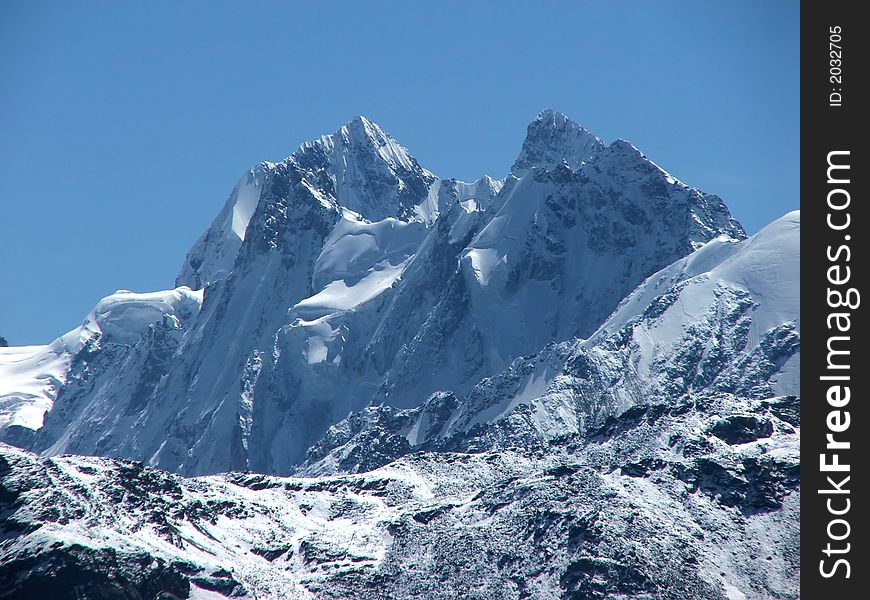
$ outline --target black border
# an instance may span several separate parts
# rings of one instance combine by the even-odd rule
[[[844,517],[850,522],[850,536],[842,542],[851,544],[849,552],[838,556],[848,559],[852,572],[847,580],[842,564],[833,577],[825,578],[820,572],[820,560],[825,559],[829,568],[836,557],[828,558],[823,552],[829,540],[826,529],[833,516],[829,514],[825,501],[832,496],[818,493],[829,486],[825,477],[838,474],[820,472],[820,454],[825,451],[829,406],[826,395],[830,383],[818,379],[827,372],[828,336],[827,314],[841,310],[830,308],[827,301],[829,257],[827,248],[837,249],[850,234],[851,262],[838,261],[851,267],[851,281],[845,286],[868,292],[864,283],[867,269],[866,233],[870,228],[867,192],[868,165],[864,111],[870,110],[862,82],[869,65],[864,59],[870,24],[860,18],[863,2],[805,2],[801,8],[801,146],[802,249],[801,270],[802,287],[801,518],[801,596],[808,600],[819,598],[842,599],[870,598],[870,565],[867,554],[868,536],[866,522],[870,476],[868,472],[870,427],[867,359],[861,348],[869,343],[864,304],[870,302],[870,295],[861,298],[861,305],[852,311],[849,347],[851,401],[844,409],[850,412],[851,426],[837,438],[851,442],[851,448],[840,453],[840,462],[850,464],[848,488],[852,507]],[[848,231],[833,231],[827,224],[827,194],[835,186],[827,180],[828,152],[849,150],[850,178],[849,184],[851,225]],[[842,83],[831,82],[830,31],[839,25],[842,32]],[[830,93],[841,87],[842,105],[830,106]]]

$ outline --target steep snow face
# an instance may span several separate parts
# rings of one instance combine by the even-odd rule
[[[606,146],[602,141],[584,128],[561,113],[548,109],[539,114],[528,127],[527,134],[520,154],[511,169],[511,174],[521,178],[535,168],[544,168],[550,170],[564,164],[573,169],[579,168],[584,163],[590,160]]]
[[[314,266],[313,281],[313,289],[319,293],[331,283],[347,280],[361,279],[373,269],[384,263],[399,264],[415,253],[426,234],[426,225],[417,221],[407,222],[392,217],[373,223],[361,219],[350,212],[346,212],[327,238]]]
[[[747,240],[739,243],[723,238],[713,240],[689,256],[651,277],[624,301],[610,319],[585,343],[585,347],[594,347],[624,328],[631,327],[641,356],[637,366],[642,376],[660,364],[669,353],[700,353],[698,378],[704,378],[703,367],[721,359],[727,345],[739,347],[747,354],[760,350],[772,360],[772,371],[758,378],[758,383],[770,385],[770,391],[784,395],[799,395],[800,264],[800,211],[793,211],[778,219]],[[738,338],[725,339],[721,331],[709,330],[708,322],[713,318],[723,321],[731,318],[737,327]],[[686,330],[711,336],[700,347],[685,348]],[[744,371],[742,385],[753,379]],[[788,351],[783,356],[775,356],[778,350]],[[723,311],[713,316],[713,308]],[[648,316],[644,321],[638,315]]]
[[[52,406],[59,387],[63,385],[72,354],[63,350],[57,342],[48,346],[35,346],[0,348],[0,429],[4,438],[12,433],[6,429],[16,427],[34,430],[42,427],[44,415]]]
[[[799,293],[800,226],[799,211],[782,217],[751,238],[739,242],[723,236],[648,278],[622,303],[617,311],[587,340],[551,346],[535,356],[515,361],[507,371],[475,387],[438,436],[466,436],[475,426],[495,424],[530,409],[532,415],[521,418],[535,435],[549,440],[561,435],[582,433],[618,413],[637,405],[680,402],[680,398],[712,394],[731,395],[735,406],[777,396],[799,395],[800,346]]]
[[[474,307],[501,306],[512,313],[510,320],[517,338],[529,339],[531,345],[519,354],[530,352],[549,341],[589,335],[631,289],[651,273],[722,233],[737,240],[746,236],[719,199],[682,185],[644,157],[635,147],[619,141],[600,151],[594,161],[576,172],[563,165],[552,171],[538,171],[518,182],[504,198],[500,210],[472,242],[463,257],[463,271],[474,293]]]
[[[44,415],[52,409],[59,393],[65,393],[75,376],[75,368],[84,362],[96,362],[101,348],[128,348],[136,344],[144,332],[155,326],[178,328],[193,319],[198,312],[202,297],[201,292],[194,292],[185,286],[171,291],[139,294],[121,290],[101,300],[80,326],[48,345],[13,348],[0,348],[0,438],[10,441],[30,441],[33,432],[43,427]]]
[[[206,283],[225,279],[231,271],[251,218],[258,204],[263,188],[274,168],[273,164],[264,162],[252,169],[241,178],[223,208],[208,229],[192,247],[176,280],[177,287],[183,285],[200,290]]]
[[[292,306],[287,314],[287,325],[278,330],[269,353],[263,355],[252,388],[253,403],[247,457],[251,469],[284,474],[305,457],[306,450],[334,423],[370,403],[382,382],[384,370],[392,364],[397,353],[414,338],[438,297],[444,293],[443,282],[455,271],[458,254],[477,229],[473,216],[483,213],[454,203],[430,228],[419,222],[402,223],[393,219],[370,224],[348,221],[340,222],[318,258],[316,284],[310,295]],[[452,182],[442,182],[439,195],[452,197]],[[471,220],[460,227],[459,219]],[[456,230],[464,228],[469,230],[461,235]]]

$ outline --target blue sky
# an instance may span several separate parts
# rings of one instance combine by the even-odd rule
[[[533,2],[97,2],[4,2],[0,7],[0,331],[13,344],[46,343],[77,325],[100,298],[118,289],[145,291],[171,288],[188,249],[211,221],[244,171],[261,160],[281,160],[304,141],[332,131],[358,113],[379,123],[437,175],[472,180],[484,173],[503,177],[518,153],[528,122],[544,107],[559,109],[608,142],[620,137],[631,140],[653,160],[688,184],[721,196],[751,233],[799,204],[799,3],[790,1],[680,2],[547,2]]]

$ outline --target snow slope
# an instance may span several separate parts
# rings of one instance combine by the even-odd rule
[[[10,437],[19,436],[22,441],[29,440],[33,432],[43,427],[45,414],[51,410],[60,390],[71,381],[71,371],[77,364],[87,360],[98,346],[128,347],[134,345],[147,329],[157,324],[178,328],[182,320],[188,322],[198,311],[203,295],[184,287],[169,291],[139,294],[121,290],[101,300],[79,326],[48,345],[38,346],[0,348],[0,429],[7,430]]]
[[[177,279],[176,285],[186,285],[194,289],[199,289],[207,282],[226,278],[233,269],[234,262],[246,234],[248,225],[258,204],[265,182],[274,168],[273,164],[265,162],[256,166],[243,176],[234,189],[226,203],[209,228],[193,246]]]
[[[0,348],[0,427],[7,428],[15,426],[36,430],[42,426],[44,414],[51,408],[58,388],[63,382],[71,358],[71,354],[62,350],[56,351],[50,346],[27,346],[23,347]]]

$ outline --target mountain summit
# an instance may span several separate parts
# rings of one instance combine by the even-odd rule
[[[520,178],[536,167],[552,169],[563,163],[574,170],[591,159],[606,146],[600,139],[563,114],[551,109],[545,109],[529,124],[520,154],[511,169],[511,173]]]
[[[363,219],[377,221],[390,217],[430,221],[436,217],[440,208],[428,194],[435,176],[421,167],[409,152],[373,122],[362,116],[358,116],[331,134],[301,145],[297,151],[280,163],[261,163],[244,175],[209,228],[189,252],[176,283],[197,289],[209,282],[225,278],[232,270],[251,220],[262,199],[270,199],[270,187],[279,181],[288,186],[301,186],[326,209],[334,212],[351,211]]]

